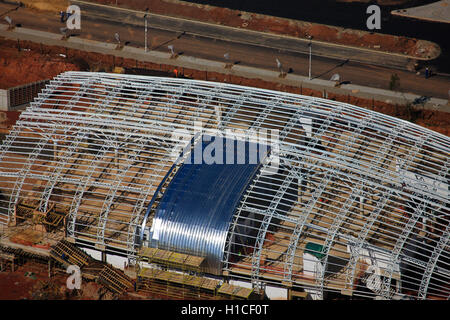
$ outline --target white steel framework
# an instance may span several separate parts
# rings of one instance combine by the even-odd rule
[[[344,103],[318,98],[226,84],[192,80],[97,73],[66,72],[53,79],[20,118],[11,132],[4,140],[0,150],[0,224],[17,224],[17,205],[27,204],[44,213],[51,207],[66,213],[66,231],[68,237],[134,257],[141,242],[138,231],[141,226],[152,227],[153,210],[146,221],[144,216],[151,199],[157,204],[174,173],[164,183],[156,196],[156,190],[176,161],[181,132],[193,138],[201,122],[201,133],[211,131],[218,135],[233,132],[277,131],[278,150],[255,176],[243,194],[230,225],[222,260],[223,274],[251,281],[258,289],[269,283],[307,292],[315,299],[324,299],[336,293],[356,297],[448,299],[450,290],[449,222],[450,218],[449,182],[450,138],[402,120]],[[278,171],[272,175],[265,175],[274,163],[274,156],[279,157]]]

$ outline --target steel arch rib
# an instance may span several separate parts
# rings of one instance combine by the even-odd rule
[[[267,230],[280,200],[287,190],[291,182],[299,173],[299,169],[295,170],[291,169],[288,175],[284,179],[283,183],[280,189],[276,194],[270,205],[268,210],[267,210],[259,229],[255,244],[255,253],[252,258],[252,281],[255,286],[259,278],[261,253]],[[301,109],[297,109],[290,119],[287,125],[283,129],[282,133],[280,135],[280,142],[282,142],[296,124],[299,122],[297,117],[302,113]],[[320,137],[324,131],[328,128],[335,110],[330,112],[328,118],[329,122],[326,125],[322,124],[321,131],[315,134],[315,138],[308,142],[307,146],[315,145],[320,141]],[[304,106],[305,109],[313,103],[311,101],[308,106]]]
[[[228,264],[229,254],[228,254],[230,247],[229,239],[231,238],[231,234],[234,233],[235,228],[238,220],[240,216],[241,210],[245,205],[245,202],[254,186],[253,183],[249,190],[245,194],[242,201],[242,204],[235,215],[231,224],[230,230],[233,230],[228,233],[224,252],[224,256],[225,266],[229,265]],[[260,128],[261,124],[266,120],[270,112],[274,109],[275,105],[274,102],[277,102],[281,100],[280,98],[275,98],[277,99],[270,101],[273,103],[269,106],[269,110],[261,113],[257,117],[257,118],[252,124],[248,131]],[[222,122],[219,128],[223,130],[230,121],[232,117],[236,112],[238,108],[234,108],[232,114],[227,113],[227,118],[224,126]],[[263,170],[260,170],[255,177],[255,181],[258,181],[262,174]],[[241,96],[240,99],[241,103],[248,97],[246,96]]]
[[[20,132],[19,128],[19,124],[16,124],[10,135],[8,135],[3,143],[0,147],[1,149],[0,158],[0,162],[2,161],[7,151],[13,143],[18,136]],[[14,219],[13,214],[11,214],[10,206],[8,204],[8,211],[6,215],[2,213],[1,215],[7,217],[2,219],[6,220],[6,222],[5,223],[0,220],[0,225],[2,224],[9,224],[11,223],[11,219]],[[16,220],[13,220],[13,225],[15,221]]]
[[[426,266],[425,271],[423,275],[419,289],[418,297],[421,299],[426,299],[428,289],[431,278],[436,265],[439,258],[441,254],[450,241],[450,223],[448,223],[446,228],[441,237],[437,245],[434,249],[430,258]]]
[[[423,275],[419,289],[418,297],[422,299],[426,299],[428,289],[430,280],[438,260],[441,254],[449,242],[450,234],[450,222],[448,222],[445,230],[441,236],[439,241],[436,247],[435,247],[427,264]],[[444,176],[448,173],[449,163],[448,159],[445,164],[441,169],[439,176]]]
[[[140,193],[140,197],[134,206],[132,215],[131,216],[129,225],[128,229],[127,246],[127,256],[130,258],[133,254],[135,250],[136,242],[135,244],[136,228],[140,225],[139,221],[140,215],[143,211],[145,209],[144,206],[146,200],[150,195],[150,193],[155,186],[155,182],[157,182],[157,179],[150,175],[146,181],[146,185],[148,186],[145,191]],[[162,168],[166,165],[162,160],[158,166],[157,173],[162,172]]]
[[[290,242],[287,249],[286,254],[286,259],[284,276],[285,280],[289,281],[292,277],[292,267],[298,242],[301,234],[303,230],[304,226],[312,211],[320,195],[328,184],[333,174],[331,169],[327,169],[327,172],[321,182],[319,189],[314,192],[311,198],[305,208],[307,208],[299,218],[295,226],[291,236]],[[336,116],[340,115],[343,111],[343,107],[332,109],[332,110],[327,118],[326,123],[322,124],[319,132],[314,134],[313,140],[307,143],[307,147],[313,146],[317,144],[320,140],[320,136],[327,130]]]
[[[48,206],[48,202],[51,196],[52,192],[54,188],[57,184],[63,170],[65,166],[69,161],[74,153],[76,149],[86,136],[91,128],[87,127],[82,127],[82,133],[77,134],[75,138],[69,147],[65,150],[63,158],[61,157],[62,161],[59,162],[58,166],[55,167],[48,180],[39,204],[39,209],[41,212],[45,212]],[[81,97],[89,88],[89,86],[93,84],[93,78],[88,78],[77,93],[66,105],[73,106],[79,101]],[[66,135],[69,131],[74,129],[76,125],[64,129],[64,135]]]
[[[116,175],[113,184],[115,187],[109,189],[108,194],[103,204],[99,218],[98,227],[97,239],[98,243],[104,244],[104,234],[108,216],[110,211],[112,210],[113,202],[119,187],[123,179],[126,175],[132,166],[134,162],[140,154],[144,147],[151,139],[144,136],[140,136],[137,141],[137,145],[135,148],[135,152],[132,156],[127,158],[126,162],[123,167],[120,171],[120,174]],[[137,102],[133,104],[133,105],[127,113],[126,116],[130,115],[137,111],[140,106],[142,102],[149,98],[152,92],[150,91],[140,97]],[[148,108],[144,113],[145,116],[149,110]]]
[[[378,202],[374,210],[370,214],[366,222],[363,226],[361,231],[359,232],[358,237],[355,244],[357,248],[355,251],[357,255],[351,255],[348,268],[346,286],[353,284],[354,280],[354,275],[356,264],[359,259],[360,253],[359,253],[362,248],[363,247],[368,234],[383,208],[388,201],[391,196],[394,192],[394,188],[390,188],[384,195],[383,200]],[[399,130],[403,130],[404,126],[403,122],[398,126],[394,128],[396,129],[392,131],[389,138],[391,141],[388,143],[383,144],[383,146],[391,145],[399,134]]]
[[[101,148],[91,162],[89,167],[87,171],[87,175],[83,177],[78,186],[75,194],[71,204],[70,210],[68,216],[68,222],[67,231],[70,236],[75,237],[75,228],[79,207],[81,203],[84,194],[89,183],[91,177],[95,171],[97,167],[96,162],[109,150],[110,146],[104,143]],[[124,82],[120,82],[120,84],[114,88],[112,92],[103,102],[105,105],[112,101],[116,98],[117,92],[124,86]]]
[[[224,254],[225,268],[228,268],[229,261],[230,241],[235,231],[236,224],[239,219],[242,209],[245,205],[246,200],[249,196],[255,184],[252,184],[248,190],[246,191],[242,201],[234,216],[227,236],[227,240],[225,245]],[[220,121],[219,129],[224,130],[231,120],[233,116],[234,116],[238,109],[236,103],[233,109],[228,111],[225,117],[225,121]],[[246,92],[239,97],[240,104],[244,102],[248,97],[248,93]],[[259,114],[256,121],[260,120],[261,124],[267,117],[267,114]],[[255,181],[258,181],[264,170],[260,170],[255,177]]]
[[[322,268],[319,274],[318,280],[319,284],[320,295],[323,296],[323,291],[325,270],[327,263],[332,244],[336,236],[342,222],[344,218],[344,213],[348,212],[351,207],[357,198],[363,193],[364,187],[368,185],[367,177],[360,177],[359,182],[353,188],[352,192],[347,199],[343,206],[342,206],[328,231],[324,244],[325,251],[321,251],[325,253],[324,268]],[[391,137],[387,137],[384,141],[377,153],[375,158],[371,162],[369,168],[366,172],[372,172],[376,167],[379,172],[381,172],[380,168],[377,167],[382,159],[388,155],[384,152],[379,151],[384,149],[388,150],[392,145],[395,139],[391,139]],[[364,121],[364,125],[359,127],[358,136],[365,126],[365,124],[369,121]],[[401,124],[399,128],[403,128],[403,124]],[[367,120],[371,119],[367,116]]]
[[[393,273],[394,264],[398,262],[399,257],[404,244],[420,216],[419,214],[413,214],[408,220],[397,240],[391,252],[391,259],[388,264],[388,270],[386,270],[385,278],[382,289],[382,294],[385,298],[389,298],[389,288]],[[409,168],[415,158],[421,147],[425,144],[429,137],[429,133],[427,135],[418,141],[413,148],[411,148],[407,158],[404,162]]]
[[[298,173],[296,170],[291,170],[288,176],[285,177],[281,186],[272,200],[267,210],[259,229],[255,244],[256,251],[252,258],[252,283],[256,286],[259,279],[260,265],[261,253],[265,237],[269,226],[277,207],[283,196],[289,188],[290,184],[296,177]],[[297,116],[301,114],[301,110],[297,109],[292,117],[284,128],[279,138],[282,142],[292,129],[297,123]]]
[[[325,271],[327,264],[330,251],[334,240],[346,215],[356,199],[356,198],[360,196],[363,191],[363,187],[365,186],[364,179],[360,177],[358,184],[352,188],[352,193],[348,197],[343,205],[338,212],[329,229],[323,246],[324,250],[321,252],[325,254],[323,265],[324,267],[320,269],[319,274],[316,280],[320,281],[319,282],[319,294],[322,299],[323,297],[323,291],[324,283]],[[372,119],[372,115],[370,113],[369,116],[365,117],[358,127],[358,130],[352,132],[352,138],[346,141],[346,147],[344,152],[348,152],[348,148],[357,138],[366,127],[366,124]],[[373,168],[377,162],[372,162],[371,165]]]
[[[147,180],[145,185],[149,185],[146,191],[140,194],[140,196],[133,209],[133,212],[131,216],[129,225],[128,229],[127,244],[127,253],[128,259],[132,259],[137,243],[135,242],[136,232],[136,228],[142,224],[138,222],[139,218],[144,218],[139,216],[143,212],[144,208],[145,200],[149,197],[151,190],[155,187],[154,183],[157,181],[151,175]],[[157,172],[162,173],[162,170],[167,164],[161,161],[159,162]],[[213,99],[214,94],[209,96],[206,105]],[[218,88],[212,91],[215,93],[218,91]]]
[[[8,222],[9,223],[15,224],[15,207],[18,201],[22,186],[29,173],[32,166],[39,155],[52,136],[54,135],[57,130],[56,125],[52,130],[47,136],[47,137],[39,140],[32,152],[28,158],[26,163],[24,167],[20,171],[19,176],[18,174],[19,179],[15,183],[13,190],[10,197],[8,212],[9,217]],[[53,90],[47,90],[45,94],[40,94],[39,99],[44,100],[50,96]]]

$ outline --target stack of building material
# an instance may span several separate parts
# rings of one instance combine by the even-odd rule
[[[63,264],[64,266],[75,265],[79,266],[81,268],[87,265],[92,261],[92,257],[91,257],[86,253],[71,243],[65,240],[62,240],[50,249],[50,256],[57,261]]]
[[[153,279],[161,281],[165,281],[176,284],[186,286],[208,290],[213,293],[219,285],[220,281],[218,280],[181,273],[149,268],[142,268],[139,272],[139,277],[149,279]]]
[[[218,290],[218,294],[227,298],[234,299],[251,299],[254,292],[254,290],[253,289],[245,288],[240,286],[232,285],[228,283],[224,283]]]
[[[41,260],[48,260],[48,259],[47,255],[43,254],[39,254],[35,249],[34,252],[32,252],[26,251],[19,248],[15,248],[4,246],[0,246],[0,253],[4,253],[6,254],[13,255],[17,258],[19,259],[21,258],[26,259]],[[40,252],[44,253],[43,251]]]
[[[88,280],[97,280],[102,270],[104,269],[105,265],[103,262],[95,260],[91,260],[89,264],[85,266],[83,266],[82,273],[82,277]]]
[[[204,266],[205,258],[191,255],[164,250],[155,248],[151,248],[143,247],[138,254],[141,260],[150,263],[154,263],[166,266],[171,268],[184,270],[188,270],[197,272],[201,272]]]
[[[157,296],[169,299],[203,299],[201,300],[217,299],[216,291],[220,284],[219,280],[178,272],[164,270],[153,268],[141,268],[138,273],[137,290],[147,292]]]
[[[23,201],[16,206],[16,218],[23,219],[32,219],[33,224],[37,225],[45,226],[45,230],[49,230],[49,228],[53,228],[61,226],[67,213],[60,210],[56,210],[55,206],[51,205],[45,212],[39,211],[37,206]]]
[[[133,287],[134,287],[134,283],[129,277],[124,274],[124,272],[106,264],[103,269],[100,273],[98,278],[98,282],[104,285],[108,289],[113,292],[117,294],[122,294]]]
[[[43,237],[43,233],[39,231],[28,228],[30,229],[21,230],[15,233],[10,237],[10,241],[16,243],[17,243],[28,246],[32,246],[42,241]]]
[[[33,217],[33,214],[35,207],[27,203],[24,202],[26,201],[21,201],[16,207],[16,217],[24,219]]]
[[[122,271],[113,267],[110,265],[94,259],[82,250],[66,240],[62,240],[52,247],[50,254],[51,257],[65,266],[76,265],[80,267],[82,277],[88,280],[96,281],[101,284],[110,291],[116,294],[121,294],[134,286],[133,281]]]

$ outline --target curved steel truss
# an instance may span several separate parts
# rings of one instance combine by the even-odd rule
[[[97,73],[67,72],[54,78],[20,118],[0,148],[0,224],[15,224],[21,217],[17,206],[26,205],[38,212],[56,211],[64,215],[67,236],[108,247],[133,257],[140,243],[141,225],[152,228],[154,210],[149,207],[150,216],[144,220],[150,198],[160,199],[166,187],[158,188],[183,149],[196,134],[203,133],[245,139],[262,139],[271,145],[271,153],[243,194],[231,221],[221,262],[223,273],[249,280],[257,287],[270,283],[308,292],[314,298],[326,298],[332,292],[354,296],[380,297],[388,299],[406,297],[448,299],[450,290],[450,273],[449,232],[450,210],[449,184],[450,138],[408,122],[351,105],[324,99],[219,83],[178,79]]]

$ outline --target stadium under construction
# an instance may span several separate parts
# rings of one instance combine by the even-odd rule
[[[21,116],[0,147],[0,215],[1,247],[7,247],[10,230],[37,230],[53,241],[49,254],[62,263],[88,265],[85,251],[104,260],[117,258],[134,268],[137,281],[136,290],[152,290],[163,283],[177,293],[179,286],[197,288],[197,298],[217,297],[254,298],[281,296],[290,299],[448,299],[450,295],[450,252],[449,248],[450,218],[450,138],[409,122],[344,103],[319,98],[227,84],[185,79],[84,72],[66,72],[52,79]],[[128,282],[116,273],[103,269],[103,277]]]

